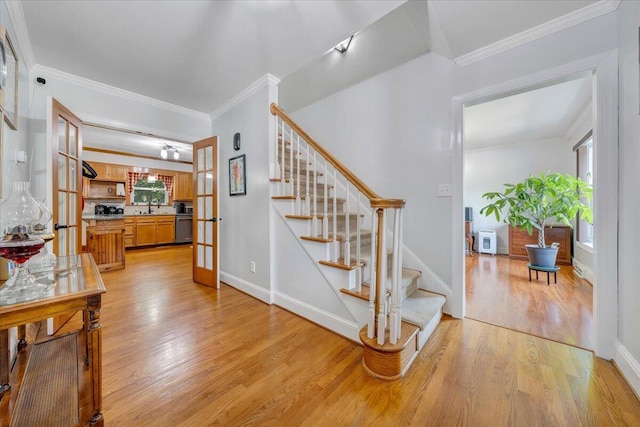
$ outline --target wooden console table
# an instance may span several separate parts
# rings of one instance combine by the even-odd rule
[[[551,227],[545,227],[545,236],[546,244],[549,245],[554,242],[560,243],[556,263],[562,265],[572,265],[572,230],[569,226],[558,225]],[[538,232],[535,228],[531,236],[527,233],[520,230],[509,225],[509,258],[519,260],[528,260],[528,255],[525,246],[527,244],[537,244]]]
[[[100,318],[101,296],[106,290],[96,264],[89,253],[64,257],[60,257],[54,271],[45,274],[47,279],[55,280],[56,284],[49,296],[38,300],[14,304],[0,307],[0,397],[0,426],[17,424],[13,418],[20,414],[28,413],[31,418],[40,417],[48,421],[37,425],[61,425],[61,422],[49,422],[54,418],[59,416],[55,409],[48,409],[44,402],[29,402],[29,399],[21,399],[20,388],[29,384],[47,382],[27,377],[41,373],[43,368],[50,371],[52,377],[59,379],[56,363],[41,363],[40,370],[31,367],[37,364],[26,365],[30,357],[37,352],[31,348],[41,345],[26,346],[24,324],[39,322],[55,316],[83,311],[83,328],[76,333],[66,336],[66,341],[71,343],[64,348],[72,348],[76,353],[68,356],[78,367],[78,375],[72,376],[76,384],[56,386],[66,391],[77,390],[77,394],[70,399],[78,407],[69,409],[71,414],[77,415],[78,425],[103,426],[102,401],[101,329]],[[19,327],[19,350],[15,366],[11,369],[8,344],[8,330],[12,327]],[[44,344],[59,340],[55,339],[43,343]],[[53,395],[49,400],[56,401]]]

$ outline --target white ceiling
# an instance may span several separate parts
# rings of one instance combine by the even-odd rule
[[[577,79],[506,97],[470,107],[464,108],[464,147],[465,151],[516,143],[531,142],[559,138],[565,138],[568,131],[592,99],[592,77],[588,75]]]
[[[26,0],[16,4],[24,18],[30,44],[21,45],[35,64],[51,68],[200,112],[210,114],[267,73],[281,80],[283,95],[288,87],[298,94],[305,93],[300,88],[313,88],[304,99],[290,99],[293,106],[300,106],[431,50],[453,60],[503,42],[527,34],[522,43],[550,32],[533,31],[546,22],[562,22],[565,27],[597,15],[596,6],[601,14],[616,8],[618,0],[560,0],[556,1],[524,0],[430,0],[426,2],[418,0],[239,0],[233,1],[153,0],[94,0],[88,1]],[[338,61],[331,47],[356,32],[350,60]],[[125,141],[119,147],[115,140],[108,149],[116,150],[131,144]],[[325,74],[311,71],[319,63]],[[555,25],[555,31],[564,27]]]

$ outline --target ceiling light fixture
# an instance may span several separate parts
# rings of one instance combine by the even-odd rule
[[[179,154],[178,149],[174,147],[169,145],[166,145],[161,149],[160,154],[162,159],[166,159],[169,157],[169,153],[172,153],[172,156],[174,160],[179,160]]]
[[[352,34],[350,37],[341,42],[333,48],[337,51],[343,54],[347,51],[349,47],[354,36]]]

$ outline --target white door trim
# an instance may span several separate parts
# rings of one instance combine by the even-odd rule
[[[493,99],[547,85],[551,81],[561,81],[582,72],[593,72],[594,135],[595,139],[594,190],[596,194],[594,208],[595,224],[594,237],[595,241],[594,262],[595,273],[593,313],[593,338],[595,354],[606,359],[614,359],[617,333],[618,307],[618,275],[617,270],[618,248],[618,56],[617,49],[581,60],[454,97],[452,101],[453,121],[452,208],[453,224],[459,224],[453,228],[452,256],[452,283],[453,291],[451,305],[452,315],[459,318],[465,317],[465,287],[463,238],[464,234],[463,207],[464,196],[463,179],[464,162],[463,145],[463,107],[488,101]]]

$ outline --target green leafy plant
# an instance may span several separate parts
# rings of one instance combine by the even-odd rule
[[[494,202],[482,208],[479,212],[487,216],[494,215],[497,221],[501,220],[532,235],[534,228],[539,230],[538,239],[538,246],[542,248],[546,247],[544,232],[544,228],[552,219],[572,227],[571,221],[579,212],[582,218],[590,223],[593,221],[592,211],[589,204],[592,196],[592,188],[585,182],[568,174],[548,173],[529,177],[517,184],[504,184],[505,188],[504,192],[486,192],[482,197]]]

